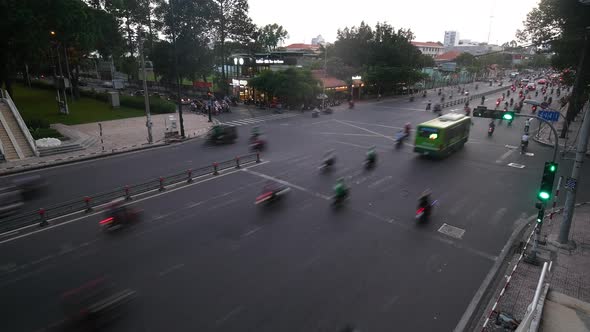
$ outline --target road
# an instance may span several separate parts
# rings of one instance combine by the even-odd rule
[[[530,142],[530,155],[522,155],[505,145],[518,145],[524,121],[518,118],[511,127],[499,124],[493,137],[487,137],[487,119],[475,119],[470,138],[464,149],[444,160],[436,161],[417,157],[408,145],[399,150],[392,149],[394,133],[407,122],[419,123],[435,117],[422,107],[425,101],[387,100],[357,104],[356,108],[312,119],[308,114],[266,122],[263,128],[270,147],[263,155],[264,162],[239,170],[231,170],[187,187],[132,203],[145,211],[143,223],[115,234],[103,234],[98,230],[99,213],[14,240],[0,240],[0,309],[6,331],[33,331],[61,319],[58,294],[106,274],[122,286],[136,289],[140,296],[126,316],[111,329],[115,331],[158,331],[172,328],[176,331],[335,331],[350,323],[365,331],[409,330],[416,331],[452,331],[511,233],[516,220],[535,214],[534,199],[544,162],[551,158],[552,150]],[[235,145],[206,148],[197,142],[45,171],[88,175],[95,187],[98,178],[122,186],[130,177],[153,176],[155,171],[169,172],[188,167],[203,153],[213,160],[245,151],[249,124],[239,127],[241,138]],[[279,205],[262,207],[253,205],[254,198],[269,180],[288,184],[293,190]],[[413,219],[416,198],[427,187],[440,202],[429,224],[415,225]],[[342,176],[351,187],[351,200],[338,212],[330,208],[331,186]],[[321,175],[316,168],[323,152],[335,148],[338,158],[334,172]],[[375,146],[380,156],[375,170],[367,171],[360,165],[369,146]],[[73,183],[63,187],[63,194],[84,189],[84,184]],[[451,236],[438,231],[445,223],[458,232]],[[560,162],[560,172],[571,170],[571,161]],[[587,188],[580,187],[580,200],[590,199]],[[516,162],[525,168],[509,167]]]

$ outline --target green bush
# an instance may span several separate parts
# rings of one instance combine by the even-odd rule
[[[50,125],[48,121],[44,119],[40,118],[24,118],[25,123],[28,128],[37,129],[46,129],[50,128]]]
[[[52,128],[37,128],[30,131],[34,140],[40,139],[43,138],[62,138],[63,136],[60,132]]]
[[[150,112],[154,114],[174,113],[176,109],[175,104],[169,101],[162,99],[158,98],[150,97]],[[144,109],[145,106],[144,97],[140,97],[121,95],[120,98],[120,102],[121,106],[139,109]]]

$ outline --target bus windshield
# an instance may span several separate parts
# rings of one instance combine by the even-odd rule
[[[439,130],[440,129],[428,127],[420,127],[418,131],[418,136],[424,138],[435,140],[438,138]]]

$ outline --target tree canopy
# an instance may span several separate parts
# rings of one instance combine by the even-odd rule
[[[277,98],[282,102],[288,105],[294,106],[307,103],[319,93],[319,82],[313,78],[310,71],[296,68],[289,68],[282,71],[274,71],[268,70],[264,71],[249,81],[249,85],[255,89],[263,92],[267,95],[269,99]]]

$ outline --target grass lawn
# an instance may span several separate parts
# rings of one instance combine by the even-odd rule
[[[24,119],[31,119],[36,118],[43,119],[50,123],[62,123],[67,125],[71,125],[135,117],[144,116],[145,114],[143,110],[124,107],[113,109],[107,103],[92,99],[83,97],[73,102],[68,94],[69,115],[64,115],[59,113],[55,99],[57,95],[55,91],[40,89],[28,88],[20,84],[13,85],[14,93],[13,99],[19,111]]]

